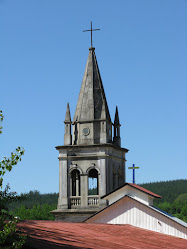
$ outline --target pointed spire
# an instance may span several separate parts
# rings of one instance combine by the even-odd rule
[[[120,124],[118,110],[117,105],[116,108],[114,123],[114,132],[113,143],[117,146],[121,147],[121,143],[120,130],[120,126],[121,126]]]
[[[115,114],[114,125],[115,127],[120,126],[119,116],[118,112],[118,108],[116,105],[116,110]]]
[[[80,91],[76,109],[73,121],[75,122],[77,117],[77,121],[89,121],[101,119],[101,115],[103,115],[102,111],[103,109],[103,104],[105,108],[106,119],[110,122],[111,122],[111,120],[105,95],[105,94],[101,78],[99,70],[95,53],[94,49],[96,48],[93,47],[89,48],[89,53],[86,66],[84,75]]]
[[[66,112],[65,121],[63,122],[67,123],[71,123],[71,117],[70,112],[69,103],[68,101],[67,106]]]
[[[69,103],[67,103],[67,106],[65,119],[64,124],[65,122],[65,128],[64,141],[64,145],[71,145],[72,143],[71,127],[71,119],[70,112]]]

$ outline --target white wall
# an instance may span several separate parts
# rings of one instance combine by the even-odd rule
[[[130,195],[131,196],[137,200],[147,205],[153,205],[153,198],[147,194],[144,193],[128,185],[127,185],[122,188],[114,192],[110,195],[104,198],[105,200],[106,198],[109,202],[109,205],[115,202],[120,199],[126,195]]]
[[[174,236],[187,239],[187,228],[179,224],[167,217],[152,209],[148,206],[144,205],[141,203],[136,201],[129,197],[126,197],[121,200],[115,203],[114,205],[110,206],[96,215],[91,218],[86,222],[91,223],[98,223],[121,224],[129,224],[138,227]]]

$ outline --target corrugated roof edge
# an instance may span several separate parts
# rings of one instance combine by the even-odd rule
[[[170,214],[162,210],[161,209],[154,206],[150,206],[151,208],[162,214],[163,214],[168,217],[174,221],[187,228],[187,223]]]
[[[124,198],[130,198],[137,202],[142,204],[143,205],[149,208],[150,208],[156,212],[157,212],[167,217],[177,223],[187,228],[187,223],[183,221],[160,209],[153,206],[149,206],[137,200],[131,196],[130,195],[126,195],[124,196],[118,200],[108,206],[97,212],[88,218],[83,221],[84,222],[85,222],[93,217],[99,213],[103,212],[106,209],[116,204],[116,203]]]

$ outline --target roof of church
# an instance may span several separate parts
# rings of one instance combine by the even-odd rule
[[[154,193],[136,184],[130,183],[126,183],[129,185],[137,189],[150,195],[156,198],[163,198],[161,196]]]
[[[86,66],[84,75],[80,91],[76,109],[74,117],[73,122],[78,121],[90,121],[99,119],[103,119],[103,117],[108,120],[111,121],[110,114],[108,108],[107,102],[101,78],[97,61],[95,53],[95,48],[94,47],[90,47],[89,49],[89,53]]]
[[[126,248],[131,249],[135,248],[144,249],[146,248],[153,249],[157,248],[162,249],[168,248],[173,249],[179,248],[178,249],[186,248],[186,240],[171,236],[143,229],[128,225],[120,225],[98,224],[76,223],[70,223],[59,221],[27,221],[18,224],[25,232],[29,234],[28,242],[29,246],[28,248],[43,248],[47,249],[74,248],[88,248],[93,249],[97,248],[120,249]]]
[[[101,197],[102,198],[106,198],[104,197],[108,196],[122,188],[128,185],[145,193],[155,198],[161,198],[161,196],[154,193],[136,184],[130,183],[125,183],[124,185],[118,188],[113,191],[112,191],[109,193]]]

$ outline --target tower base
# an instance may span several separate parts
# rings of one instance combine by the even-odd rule
[[[55,216],[55,220],[58,221],[76,222],[82,222],[86,219],[93,215],[95,213],[99,211],[101,209],[88,209],[84,210],[78,209],[69,209],[67,210],[57,209],[50,212]]]

